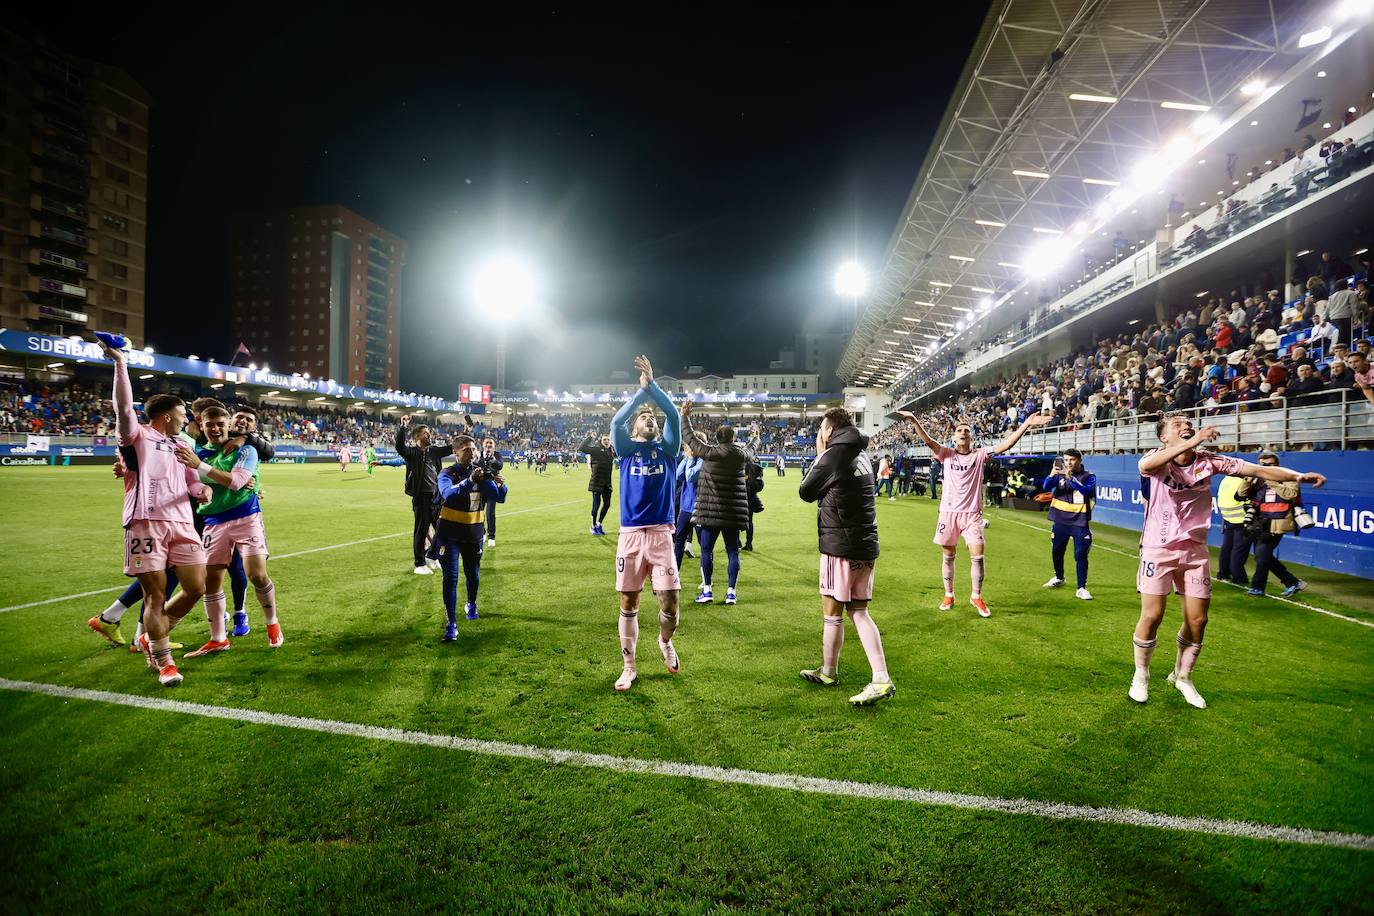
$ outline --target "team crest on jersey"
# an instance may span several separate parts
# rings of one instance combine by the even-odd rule
[[[142,568],[142,558],[137,558],[134,562],[135,568]]]

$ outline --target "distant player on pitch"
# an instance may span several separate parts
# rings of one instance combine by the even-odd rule
[[[639,629],[637,617],[644,580],[649,577],[659,604],[659,649],[669,673],[677,674],[681,664],[672,641],[679,619],[679,576],[674,554],[674,530],[673,503],[676,460],[681,447],[681,419],[669,396],[654,382],[651,362],[642,354],[633,361],[640,374],[640,388],[611,421],[614,452],[620,459],[620,526],[616,553],[617,589],[620,594],[619,633],[624,669],[614,686],[617,691],[628,691],[637,677],[636,649]],[[660,438],[658,424],[649,402],[664,412],[664,427]]]
[[[1169,595],[1175,591],[1182,597],[1183,621],[1177,637],[1178,653],[1175,666],[1168,679],[1194,708],[1206,708],[1206,703],[1192,683],[1191,674],[1200,651],[1208,619],[1211,591],[1210,564],[1206,540],[1211,525],[1212,503],[1210,476],[1218,474],[1324,485],[1326,478],[1318,473],[1302,473],[1276,466],[1256,465],[1232,457],[1198,451],[1198,446],[1218,438],[1218,428],[1208,426],[1196,431],[1187,415],[1171,414],[1157,421],[1157,434],[1164,446],[1145,455],[1139,462],[1143,498],[1147,501],[1136,586],[1141,595],[1141,614],[1133,636],[1135,672],[1128,695],[1139,704],[1148,701],[1149,667]]]
[[[983,618],[991,617],[991,613],[982,596],[984,576],[984,521],[982,515],[982,494],[985,465],[989,456],[1003,453],[1014,447],[1028,429],[1046,424],[1052,417],[1042,414],[1032,414],[1010,435],[991,448],[973,448],[973,428],[968,422],[958,422],[954,431],[955,448],[951,450],[931,437],[914,413],[899,410],[898,415],[912,423],[919,436],[933,451],[932,461],[941,463],[944,485],[934,542],[943,550],[942,571],[945,594],[939,610],[950,611],[955,605],[954,585],[956,548],[960,537],[964,539],[970,555],[972,589],[970,603]]]

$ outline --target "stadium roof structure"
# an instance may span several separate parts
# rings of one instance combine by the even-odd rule
[[[839,375],[852,384],[891,388],[920,369],[968,326],[1022,314],[1032,305],[1027,281],[1069,251],[1110,250],[1116,235],[1125,231],[1131,245],[1150,239],[1167,218],[1166,177],[1181,201],[1191,203],[1223,183],[1215,174],[1184,174],[1183,161],[1225,134],[1227,162],[1212,165],[1229,179],[1236,162],[1262,161],[1284,147],[1293,121],[1321,136],[1322,123],[1305,125],[1296,108],[1279,132],[1232,130],[1257,124],[1251,113],[1368,23],[1370,0],[996,0],[981,29],[889,244],[890,248],[840,362]],[[1369,97],[1370,61],[1357,54],[1331,61],[1332,77],[1344,79],[1356,99]],[[958,345],[975,341],[986,328],[970,327]]]

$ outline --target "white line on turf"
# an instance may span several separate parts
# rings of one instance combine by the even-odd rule
[[[292,729],[460,751],[486,756],[522,759],[626,773],[657,775],[792,791],[1074,821],[1092,822],[1328,847],[1374,851],[1374,836],[1228,820],[1162,814],[1127,808],[1096,807],[1064,803],[974,795],[823,778],[626,757],[467,738],[236,708],[0,678],[0,689]]]
[[[1335,618],[1370,628],[1374,628],[1374,622],[1355,618],[1322,608],[1295,601],[1278,595],[1266,595],[1267,598],[1279,601]],[[1050,533],[1050,529],[1028,523],[999,514],[997,519],[1046,533]],[[1135,559],[1140,554],[1125,551],[1098,543],[1094,543],[1093,549],[1103,550]],[[1237,588],[1245,587],[1235,583],[1223,582],[1223,584]]]
[[[386,539],[410,536],[411,532],[398,532],[331,545],[324,546],[273,556],[271,560],[278,561],[310,554],[344,548]],[[0,613],[3,613],[115,592],[121,592],[130,587],[126,584],[117,586],[0,608]],[[539,506],[523,508],[501,513],[500,518],[508,518],[516,515],[562,507],[584,501],[577,499]]]

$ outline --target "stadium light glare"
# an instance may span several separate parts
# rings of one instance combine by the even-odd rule
[[[1309,47],[1326,41],[1332,36],[1332,29],[1328,26],[1322,26],[1317,29],[1303,34],[1299,37],[1298,46],[1300,49]]]
[[[1241,93],[1246,96],[1254,96],[1260,94],[1267,88],[1267,84],[1263,80],[1257,79],[1252,79],[1244,84],[1240,89]]]
[[[990,294],[996,292],[993,289],[984,287],[972,286],[971,285],[970,290],[974,292]]]
[[[155,376],[151,373],[140,374],[139,377],[140,380],[145,380],[153,378]]]
[[[1160,103],[1160,107],[1164,109],[1200,112],[1206,112],[1210,110],[1210,106],[1194,103],[1171,101],[1165,101]]]
[[[1112,187],[1116,187],[1120,185],[1120,181],[1092,178],[1083,178],[1082,181],[1085,184]]]
[[[1017,169],[1013,169],[1011,174],[1021,177],[1039,179],[1048,179],[1051,177],[1050,173],[1036,170]]]
[[[995,228],[1006,228],[1006,223],[998,221],[982,219],[975,219],[975,223],[978,225]]]
[[[1007,262],[997,261],[998,266],[1015,269],[1020,269],[1024,266],[1022,264],[1013,262]]]
[[[470,295],[474,305],[488,317],[499,322],[510,322],[535,305],[538,295],[538,284],[534,273],[523,261],[511,256],[501,256],[486,263],[475,272],[470,283]]]
[[[836,294],[855,299],[863,295],[867,288],[867,276],[862,267],[854,261],[843,262],[836,271],[834,277],[834,287]]]
[[[948,255],[949,259],[964,262],[972,262],[976,260],[972,257],[957,255]]]
[[[1361,15],[1368,15],[1374,12],[1374,0],[1342,0],[1335,10],[1337,17],[1346,18]]]
[[[951,283],[940,281],[929,281],[929,285],[933,287],[937,287],[946,288],[952,287]]]
[[[1027,258],[1027,274],[1032,277],[1044,277],[1056,271],[1070,253],[1072,245],[1063,239],[1055,238],[1041,243],[1032,248]]]
[[[1208,133],[1220,126],[1220,119],[1211,114],[1204,114],[1195,119],[1190,125],[1189,128],[1193,133],[1200,136]]]
[[[1108,104],[1114,104],[1119,101],[1118,97],[1113,96],[1082,93],[1071,93],[1067,96],[1070,100]]]
[[[1062,235],[1063,231],[1058,229],[1047,227],[1033,227],[1032,231],[1037,233],[1053,235]]]
[[[55,369],[61,368],[64,364],[60,362],[56,362],[58,363],[47,364],[46,368],[50,370]]]

